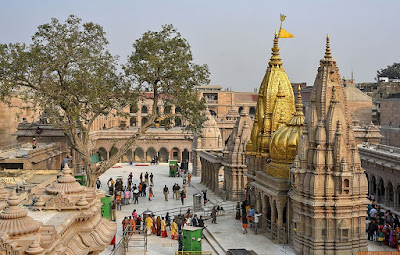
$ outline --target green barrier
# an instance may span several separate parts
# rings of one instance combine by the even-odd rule
[[[101,208],[101,215],[105,218],[109,220],[112,220],[112,196],[108,195],[107,195],[104,197],[100,198],[100,199],[103,204],[103,206]]]

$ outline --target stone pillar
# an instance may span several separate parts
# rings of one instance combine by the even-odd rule
[[[271,205],[271,224],[274,224],[276,221],[276,211],[275,204],[277,204],[273,202]]]
[[[232,169],[232,183],[230,188],[231,198],[232,199],[237,199],[237,194],[236,194],[237,192],[236,191],[238,186],[237,181],[237,174],[236,169]]]
[[[389,191],[388,184],[386,188],[385,186],[385,188],[384,203],[382,203],[386,206],[389,206],[389,199],[390,201],[389,196]]]
[[[283,220],[284,214],[283,216],[284,210],[284,203],[280,201],[277,203],[278,217],[278,225],[281,227],[283,227]]]
[[[256,211],[260,212],[261,210],[261,199],[260,195],[257,195],[256,198],[256,206],[255,207]]]

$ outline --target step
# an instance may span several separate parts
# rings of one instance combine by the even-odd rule
[[[225,249],[220,245],[220,244],[213,236],[207,228],[204,228],[203,231],[203,237],[209,244],[215,253],[217,255],[225,255],[226,253]]]

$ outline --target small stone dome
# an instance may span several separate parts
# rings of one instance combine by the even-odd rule
[[[221,133],[219,129],[215,119],[207,109],[206,113],[206,117],[209,119],[203,123],[203,127],[201,131],[201,144],[200,148],[204,149],[217,150],[222,150],[223,146]]]
[[[72,175],[71,169],[68,166],[68,164],[65,164],[65,166],[62,171],[63,175],[58,178],[56,183],[46,188],[47,192],[54,194],[63,193],[67,194],[78,193],[85,191],[85,187],[81,186]]]
[[[9,236],[12,237],[31,234],[36,233],[39,229],[41,225],[39,222],[27,215],[28,213],[27,209],[19,206],[20,200],[16,194],[15,190],[13,190],[8,200],[8,207],[0,215],[0,232],[5,233]]]
[[[280,178],[289,178],[289,167],[293,162],[297,154],[297,150],[301,134],[302,128],[304,124],[304,116],[302,108],[300,89],[297,98],[296,107],[296,111],[293,117],[289,121],[289,122],[277,129],[272,136],[269,149],[270,153],[271,161],[270,166],[267,166],[267,173],[275,177]]]

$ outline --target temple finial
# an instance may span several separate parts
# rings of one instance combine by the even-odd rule
[[[331,51],[330,47],[329,34],[327,34],[326,41],[326,52],[324,57],[326,58],[324,59],[330,59],[332,58]]]
[[[272,55],[269,64],[269,66],[281,66],[283,64],[279,55],[278,39],[278,35],[277,31],[275,31],[274,38],[274,42],[272,50]]]
[[[301,94],[301,88],[299,84],[298,89],[296,104],[296,113],[299,113],[304,114],[303,111],[303,106]]]

